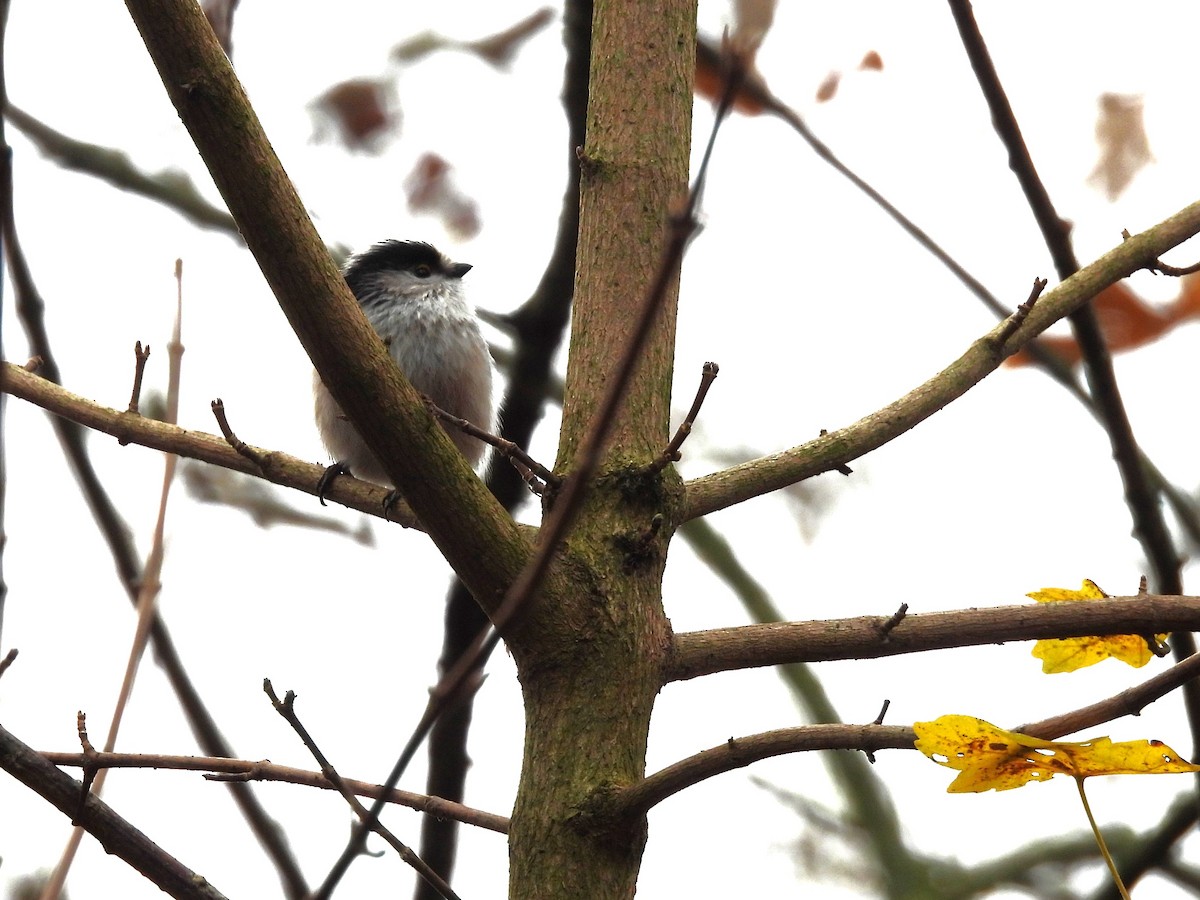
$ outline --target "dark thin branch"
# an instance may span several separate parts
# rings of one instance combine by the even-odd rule
[[[673,652],[664,674],[664,684],[724,671],[792,663],[875,658],[930,650],[1014,641],[1101,635],[1136,634],[1149,628],[1157,633],[1200,628],[1200,597],[1154,595],[1142,597],[1114,597],[1089,603],[1055,603],[971,609],[937,613],[911,614],[884,636],[880,627],[889,620],[885,616],[743,626],[675,634]]]
[[[353,790],[349,787],[326,757],[299,718],[295,710],[295,692],[287,691],[283,700],[279,699],[269,679],[264,679],[263,688],[277,713],[287,722],[319,765],[322,774],[343,797],[356,815],[364,822],[368,817],[367,810],[358,800]],[[372,824],[372,830],[385,840],[410,867],[445,900],[461,900],[442,878],[376,818]]]
[[[81,790],[81,784],[58,769],[6,730],[0,726],[0,768],[37,793],[98,840],[107,852],[120,858],[169,895],[180,900],[223,900],[223,896],[202,875],[189,869],[169,855],[97,797]]]
[[[1077,308],[1070,318],[1093,398],[1110,441],[1133,522],[1135,536],[1153,569],[1157,590],[1167,594],[1182,594],[1182,561],[1161,510],[1159,490],[1150,483],[1117,384],[1111,357],[1091,306]],[[1070,240],[1070,225],[1058,214],[1031,157],[968,0],[949,0],[950,8],[969,59],[991,113],[995,129],[1008,152],[1010,166],[1020,184],[1050,252],[1060,279],[1067,279],[1080,269]],[[1184,699],[1195,753],[1200,752],[1200,681],[1183,686]],[[1191,634],[1179,633],[1173,639],[1175,658],[1181,660],[1198,652],[1195,640]]]
[[[517,444],[502,437],[489,433],[463,418],[453,415],[429,401],[428,406],[438,420],[454,428],[491,446],[514,467],[533,493],[541,495],[547,487],[558,489],[561,485],[561,479],[553,472],[532,458]]]

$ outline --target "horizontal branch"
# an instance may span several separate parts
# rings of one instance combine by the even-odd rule
[[[111,435],[123,444],[131,443],[210,463],[315,495],[326,466],[307,462],[280,452],[251,446],[239,453],[221,436],[182,428],[132,413],[102,406],[12,363],[0,363],[0,390],[88,428]],[[383,518],[383,501],[389,490],[348,476],[335,479],[325,494],[326,498],[368,514]],[[390,508],[390,519],[407,527],[421,529],[421,524],[403,501],[397,501]]]
[[[123,860],[170,896],[187,900],[223,900],[223,895],[200,875],[173,858],[96,796],[83,790],[82,784],[61,771],[2,727],[0,727],[0,768],[51,803],[73,823],[81,826],[101,843],[105,851]]]
[[[848,426],[791,449],[687,482],[684,520],[695,518],[779,489],[853,461],[901,435],[966,393],[1011,355],[1058,320],[1071,313],[1104,288],[1142,268],[1151,268],[1160,255],[1200,232],[1200,202],[1194,203],[1156,226],[1129,239],[1039,298],[1027,317],[1014,329],[1008,319],[974,342],[964,354],[932,378],[894,402]]]
[[[212,777],[213,781],[229,781],[235,779],[220,777],[225,774],[242,781],[274,781],[331,790],[336,789],[321,772],[278,765],[269,762],[225,758],[124,753],[94,753],[85,757],[83,753],[43,752],[42,756],[54,765],[71,767],[110,768],[163,769],[222,774]],[[386,801],[443,819],[450,819],[499,833],[508,833],[509,818],[438,797],[394,789],[388,793]],[[343,783],[358,796],[376,798],[383,792],[380,785],[343,778]]]
[[[1115,634],[1158,634],[1181,630],[1200,630],[1200,597],[1151,595],[1138,597],[1114,597],[1096,602],[1047,603],[908,615],[896,624],[890,616],[754,625],[677,634],[663,681],[669,683],[724,671],[802,662],[876,658],[931,650],[1014,641]]]

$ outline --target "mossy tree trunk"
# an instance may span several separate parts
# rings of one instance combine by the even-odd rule
[[[650,476],[638,473],[668,442],[677,282],[664,298],[653,333],[612,431],[600,468],[558,563],[570,593],[542,596],[527,623],[509,640],[519,671],[526,711],[524,762],[510,836],[511,898],[632,898],[646,838],[645,820],[615,829],[594,827],[589,812],[610,788],[633,783],[644,775],[648,727],[671,635],[660,597],[667,543],[678,521],[682,485],[673,470]],[[557,469],[568,474],[592,415],[625,346],[662,255],[670,211],[686,194],[690,141],[695,29],[695,0],[648,4],[631,0],[599,1],[594,10],[587,140],[581,156],[580,236],[572,337]]]

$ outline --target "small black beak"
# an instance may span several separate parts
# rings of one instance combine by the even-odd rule
[[[460,279],[473,268],[472,265],[464,263],[454,263],[449,266],[447,271],[451,277]]]

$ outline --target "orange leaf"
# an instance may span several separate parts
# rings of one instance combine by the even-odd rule
[[[1160,309],[1149,304],[1132,291],[1124,282],[1119,282],[1104,289],[1093,298],[1091,303],[1103,336],[1111,351],[1120,352],[1138,348],[1162,337],[1178,325],[1200,315],[1200,279],[1194,274],[1181,279],[1181,292],[1174,302]],[[1081,359],[1080,349],[1072,337],[1050,336],[1038,338],[1040,344],[1073,366]],[[1031,364],[1034,358],[1024,349],[1005,360],[1005,366],[1019,366]]]
[[[1042,669],[1045,674],[1067,673],[1089,666],[1111,657],[1135,667],[1145,666],[1154,655],[1145,638],[1138,635],[1107,635],[1038,640],[1031,654],[1043,661]],[[1092,581],[1085,579],[1079,591],[1057,588],[1047,588],[1026,595],[1039,602],[1094,601],[1108,596]],[[1155,635],[1160,643],[1166,640],[1167,634]]]
[[[1079,743],[1048,741],[1001,729],[981,719],[962,715],[945,715],[932,722],[914,723],[917,749],[939,764],[960,770],[947,792],[978,792],[1015,789],[1033,781],[1045,781],[1059,773],[1079,779],[1099,775],[1126,774],[1162,774],[1200,771],[1200,767],[1187,762],[1168,746],[1159,741],[1145,740],[1113,743],[1107,736]]]

